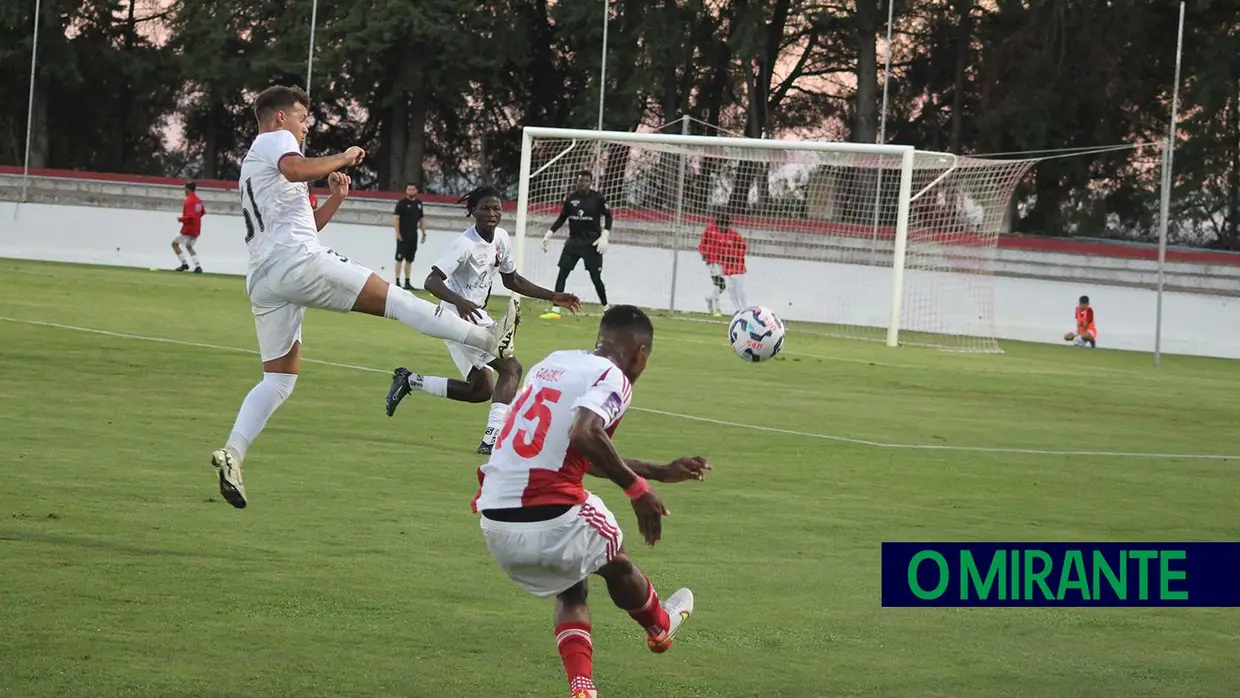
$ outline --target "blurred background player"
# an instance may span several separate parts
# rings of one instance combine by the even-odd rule
[[[386,403],[387,414],[391,417],[402,399],[414,389],[433,396],[471,403],[492,402],[486,430],[477,450],[481,454],[490,454],[498,434],[508,415],[509,406],[520,384],[522,367],[515,357],[515,330],[519,320],[519,301],[516,294],[549,301],[573,311],[580,307],[580,300],[572,294],[555,293],[532,283],[517,273],[513,246],[509,233],[498,225],[502,218],[503,202],[500,192],[492,187],[480,187],[461,199],[475,223],[454,241],[442,258],[434,264],[425,282],[425,289],[441,300],[440,309],[485,327],[495,324],[485,311],[495,275],[499,274],[505,287],[513,292],[506,311],[513,316],[512,332],[502,339],[496,355],[453,341],[444,341],[464,380],[414,374],[405,367],[396,368]]]
[[[699,244],[699,252],[708,267],[712,282],[712,292],[707,298],[708,308],[712,315],[717,316],[722,315],[720,299],[721,293],[727,287],[733,306],[733,313],[748,307],[744,289],[744,276],[746,272],[746,264],[747,244],[740,234],[731,227],[730,215],[723,211],[716,213],[716,221],[705,229]]]
[[[1074,341],[1075,346],[1083,346],[1087,344],[1092,348],[1096,348],[1096,341],[1097,333],[1095,324],[1094,313],[1090,305],[1089,297],[1083,295],[1079,299],[1078,305],[1075,310],[1076,331],[1065,334],[1064,341]]]
[[[632,385],[645,369],[654,339],[651,320],[636,306],[615,306],[602,315],[595,351],[556,351],[532,368],[489,461],[478,470],[480,487],[473,504],[492,557],[516,584],[538,598],[555,597],[554,632],[573,698],[596,698],[592,675],[591,615],[587,603],[587,579],[594,573],[604,578],[611,599],[644,629],[649,650],[664,653],[695,607],[692,591],[681,588],[662,603],[650,581],[629,558],[619,524],[602,500],[582,486],[585,474],[610,479],[630,498],[643,540],[651,546],[661,539],[661,519],[668,513],[659,495],[649,487],[647,479],[668,482],[703,479],[710,466],[703,458],[680,458],[663,467],[620,457],[611,440],[631,401]]]
[[[394,319],[427,335],[462,342],[496,354],[504,326],[482,329],[386,282],[371,271],[321,244],[318,236],[348,195],[350,178],[337,170],[358,165],[366,153],[356,146],[334,155],[306,159],[301,151],[309,126],[309,97],[297,87],[273,86],[260,93],[253,104],[259,130],[243,161],[238,182],[249,257],[246,290],[251,302],[264,376],[244,398],[224,447],[213,451],[211,461],[218,474],[220,494],[235,508],[244,508],[248,503],[242,480],[242,465],[248,450],[274,412],[291,395],[300,372],[301,327],[306,308],[362,313]],[[318,209],[310,207],[307,183],[327,179],[331,195]]]
[[[602,194],[592,189],[593,175],[589,170],[581,170],[577,176],[576,188],[566,197],[561,212],[543,238],[543,252],[547,252],[551,237],[568,220],[569,234],[563,248],[559,263],[559,272],[555,287],[557,293],[563,292],[570,274],[581,259],[588,272],[604,311],[608,305],[606,290],[601,276],[604,254],[608,246],[610,230],[613,222],[612,215]],[[559,306],[553,306],[550,311],[542,315],[541,319],[559,319]]]
[[[205,207],[202,201],[196,194],[196,184],[188,181],[184,186],[186,196],[183,202],[182,214],[177,220],[182,224],[180,232],[171,245],[181,264],[175,271],[186,271],[190,269],[190,262],[193,262],[193,272],[198,273],[203,272],[195,251],[195,244],[201,232],[201,220],[205,213]],[[188,258],[182,253],[181,245],[185,246]]]
[[[403,288],[411,291],[415,290],[411,283],[412,262],[415,257],[419,240],[419,231],[422,244],[426,242],[427,233],[423,202],[418,198],[419,190],[415,184],[407,184],[405,190],[405,198],[396,203],[393,219],[396,240],[395,265],[395,284],[402,287],[401,279],[404,279]]]

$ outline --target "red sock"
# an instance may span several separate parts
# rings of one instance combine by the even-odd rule
[[[567,622],[555,627],[557,647],[562,659],[569,682],[571,696],[577,696],[578,692],[584,690],[594,690],[592,679],[592,644],[590,636],[590,627],[589,623]]]
[[[646,600],[639,609],[626,609],[630,616],[645,629],[648,635],[655,636],[667,631],[670,626],[670,620],[666,611],[662,608],[657,594],[653,586],[647,578],[648,591]]]

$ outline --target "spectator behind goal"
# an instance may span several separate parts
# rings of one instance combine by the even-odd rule
[[[706,228],[699,243],[699,252],[708,268],[712,283],[711,293],[706,299],[710,313],[717,317],[721,315],[721,293],[727,287],[736,313],[747,307],[743,278],[746,272],[747,244],[742,236],[732,228],[729,213],[720,210],[716,215],[715,222]]]

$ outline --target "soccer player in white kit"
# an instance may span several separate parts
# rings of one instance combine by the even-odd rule
[[[556,351],[531,369],[488,462],[478,470],[480,487],[472,506],[481,516],[481,528],[493,558],[515,583],[537,597],[556,597],[555,634],[573,698],[597,698],[593,682],[590,614],[587,604],[587,579],[592,573],[603,577],[612,600],[644,629],[649,650],[664,653],[695,606],[692,591],[681,588],[661,603],[652,584],[628,557],[619,525],[602,500],[583,488],[585,474],[611,479],[630,498],[642,537],[652,546],[661,538],[661,518],[669,513],[646,479],[670,482],[703,479],[710,466],[703,458],[681,458],[662,466],[620,457],[610,439],[631,402],[632,384],[645,369],[654,334],[649,318],[637,307],[624,305],[611,307],[602,317],[595,351]]]
[[[501,192],[491,187],[479,187],[460,199],[476,223],[457,238],[432,268],[422,287],[441,300],[440,309],[488,327],[495,324],[485,310],[496,274],[513,294],[508,303],[507,315],[513,317],[512,331],[502,337],[498,356],[448,339],[444,341],[463,380],[416,374],[403,366],[395,369],[386,404],[387,415],[391,417],[403,398],[415,389],[431,395],[469,403],[492,402],[486,430],[476,452],[490,455],[500,429],[507,418],[509,406],[520,385],[522,367],[515,357],[515,329],[519,321],[519,301],[516,294],[548,301],[574,312],[580,308],[580,299],[569,293],[557,293],[534,284],[517,273],[513,244],[507,231],[497,226],[502,218],[503,202]]]
[[[430,336],[457,341],[486,351],[497,351],[499,338],[510,320],[486,329],[439,311],[435,306],[389,284],[376,274],[321,244],[317,234],[330,220],[348,193],[350,178],[337,170],[359,164],[366,153],[356,146],[334,156],[303,158],[300,148],[308,130],[309,98],[297,87],[273,86],[259,94],[253,106],[260,130],[242,164],[239,183],[249,259],[246,287],[252,304],[264,377],[245,397],[225,446],[213,452],[211,463],[218,472],[221,495],[237,509],[247,505],[241,467],[248,449],[275,411],[292,392],[300,371],[301,326],[306,308],[358,312],[395,319]],[[317,209],[310,208],[307,183],[327,178],[332,196]]]

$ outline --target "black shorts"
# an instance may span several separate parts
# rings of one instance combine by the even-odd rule
[[[414,260],[418,244],[418,238],[416,233],[402,233],[402,239],[396,242],[395,261],[399,262],[406,261],[410,262]]]
[[[575,268],[579,260],[583,261],[586,269],[592,272],[602,272],[603,256],[592,243],[578,243],[570,241],[564,247],[559,262],[559,268],[570,271]]]

